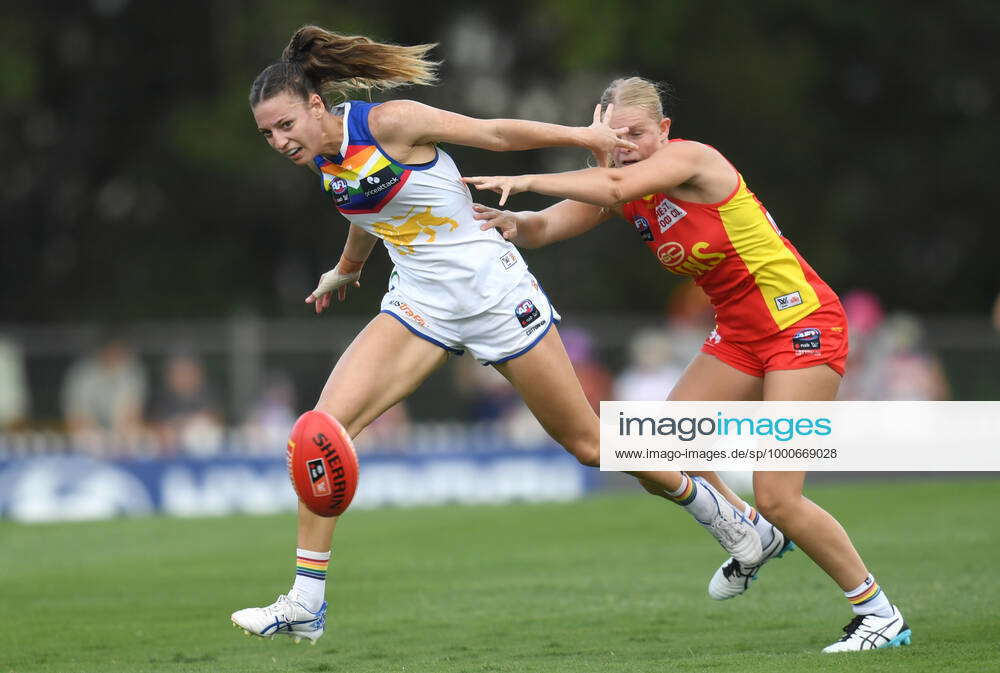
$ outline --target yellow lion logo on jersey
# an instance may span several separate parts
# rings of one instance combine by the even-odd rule
[[[389,243],[403,255],[412,254],[416,251],[412,245],[420,233],[428,235],[427,242],[434,242],[436,238],[436,228],[446,224],[450,224],[449,231],[454,231],[459,225],[457,221],[447,218],[434,216],[429,206],[422,211],[414,214],[415,206],[402,216],[390,216],[390,221],[378,222],[373,224],[375,233]],[[403,221],[397,225],[393,221]]]

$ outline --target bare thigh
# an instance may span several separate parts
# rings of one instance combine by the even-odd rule
[[[826,364],[806,368],[791,370],[779,370],[768,372],[764,375],[763,399],[769,401],[831,401],[836,398],[842,378],[839,374]]]
[[[739,401],[763,399],[763,379],[745,373],[706,353],[699,353],[688,366],[667,397],[667,401]]]
[[[316,406],[339,420],[351,436],[355,436],[382,413],[412,393],[429,375],[446,361],[448,356],[443,349],[412,333],[391,316],[380,313],[361,331],[337,362],[326,383]]]
[[[512,383],[536,418],[550,435],[583,463],[589,465],[599,465],[600,422],[586,398],[556,328],[554,326],[533,348],[523,355],[496,366],[497,370]]]

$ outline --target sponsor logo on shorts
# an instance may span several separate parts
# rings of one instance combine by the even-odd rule
[[[804,302],[799,291],[796,291],[791,293],[775,297],[775,302],[777,310],[780,311],[800,305]]]
[[[330,494],[330,487],[324,462],[320,457],[307,462],[307,466],[308,472],[311,482],[313,494],[316,496],[324,496]]]
[[[397,307],[401,313],[412,320],[413,322],[422,327],[426,327],[426,320],[405,303],[394,299],[389,302],[391,306]]]
[[[665,232],[678,221],[687,215],[685,210],[667,199],[663,198],[656,206],[655,211],[661,234]]]
[[[821,331],[817,328],[807,328],[798,331],[792,338],[792,344],[796,355],[817,354],[821,347]]]
[[[544,319],[525,330],[525,335],[529,336],[537,330],[543,327],[548,321]]]
[[[633,220],[636,229],[643,241],[652,241],[653,237],[648,220],[641,216],[636,216]]]
[[[530,299],[525,299],[516,306],[515,311],[515,315],[522,327],[526,327],[532,323],[540,317],[540,312]]]
[[[500,258],[500,260],[505,270],[511,268],[517,264],[517,256],[514,251],[509,251]]]
[[[717,329],[713,329],[707,338],[707,342],[714,345],[720,344],[722,342],[722,338]]]

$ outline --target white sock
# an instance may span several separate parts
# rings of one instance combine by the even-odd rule
[[[720,504],[726,501],[706,480],[691,478],[682,472],[682,479],[680,487],[675,491],[665,491],[671,500],[682,506],[701,523],[706,524],[714,519],[719,511]]]
[[[747,503],[744,510],[744,515],[754,526],[761,538],[763,548],[765,548],[773,542],[774,534],[774,526],[768,521],[756,510]]]
[[[327,569],[331,552],[317,552],[296,548],[296,574],[294,583],[289,595],[291,599],[299,603],[312,612],[318,611],[324,602]]]
[[[853,590],[845,592],[845,596],[852,605],[853,612],[857,615],[863,615],[874,614],[880,617],[889,618],[893,613],[892,606],[887,597],[871,573],[865,580]]]

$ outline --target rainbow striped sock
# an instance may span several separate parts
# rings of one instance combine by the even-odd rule
[[[875,614],[884,617],[892,616],[892,605],[871,573],[865,581],[853,590],[844,592],[846,597],[852,606],[853,612],[857,615]]]
[[[296,574],[294,583],[289,595],[294,600],[300,603],[311,611],[315,612],[319,610],[323,603],[325,595],[325,587],[327,572],[331,552],[318,552],[302,549],[296,549]]]
[[[674,492],[664,490],[664,492],[669,499],[682,506],[686,506],[692,503],[697,495],[697,486],[694,481],[685,474],[681,472],[681,483],[679,488]]]
[[[319,556],[314,552],[306,552],[309,556],[303,555],[302,550],[297,551],[296,566],[296,575],[322,581],[326,581],[327,570],[329,562],[330,553],[325,553],[326,559],[311,558],[311,556]]]

